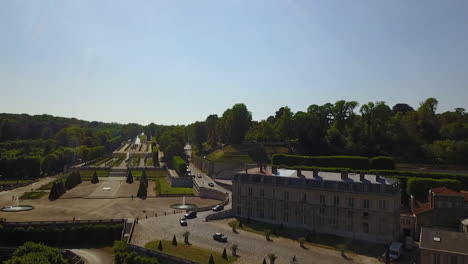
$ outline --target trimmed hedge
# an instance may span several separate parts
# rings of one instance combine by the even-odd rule
[[[385,169],[394,168],[393,159],[385,157],[377,157],[371,163],[371,159],[366,157],[356,156],[305,156],[282,154],[274,154],[272,157],[272,164],[275,165],[298,166],[305,166],[328,167],[340,167],[353,169],[368,170],[371,168]]]
[[[370,159],[370,168],[373,169],[390,170],[394,170],[395,168],[395,163],[393,159],[394,158],[383,156],[378,156]]]
[[[67,177],[65,181],[65,187],[68,191],[69,190],[73,188],[77,185],[82,183],[82,181],[81,176],[79,171],[72,171]]]
[[[180,156],[174,156],[172,160],[173,168],[176,170],[179,175],[180,176],[184,176],[186,173],[186,168],[187,164],[186,163]]]
[[[429,189],[433,188],[442,187],[446,187],[459,192],[462,188],[461,182],[457,180],[449,179],[442,179],[420,178],[410,178],[407,182],[406,191],[408,195],[413,195],[417,200],[422,201],[426,201],[427,199]]]
[[[152,146],[152,152],[153,166],[158,167],[159,167],[159,150],[157,146],[153,142],[154,146]]]
[[[106,244],[112,244],[113,241],[120,240],[123,225],[121,224],[104,225],[98,224],[87,224],[83,225],[77,225],[55,226],[51,225],[43,226],[30,226],[22,227],[4,226],[0,225],[0,245],[13,246],[21,245],[28,241],[47,244],[48,245],[58,245],[71,244],[76,245],[81,244],[85,245]]]

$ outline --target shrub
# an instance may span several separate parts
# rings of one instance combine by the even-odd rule
[[[373,169],[391,170],[395,169],[395,166],[393,158],[384,156],[377,156],[379,157],[374,157],[370,159],[370,168]]]
[[[126,183],[132,184],[134,182],[133,177],[131,170],[129,170],[127,176]]]
[[[68,263],[64,257],[63,257],[58,249],[49,247],[39,243],[27,242],[25,244],[17,248],[14,253],[12,258],[9,260],[2,263],[8,264],[29,263],[41,263],[60,264],[64,264]]]
[[[65,181],[65,186],[67,190],[69,190],[73,188],[77,185],[81,183],[82,183],[82,181],[81,176],[79,171],[72,171],[67,177]]]
[[[177,172],[180,175],[178,176],[182,176],[186,174],[186,167],[187,165],[185,161],[179,156],[174,156],[172,160],[173,167]]]
[[[57,199],[66,192],[65,186],[61,180],[57,181],[54,181],[50,192],[49,195],[49,200],[55,200]]]
[[[147,184],[146,186],[145,181],[141,180],[140,179],[140,183],[139,188],[137,193],[137,197],[141,198],[143,199],[147,197]]]
[[[441,179],[419,178],[410,178],[407,183],[406,191],[409,195],[413,195],[417,200],[425,201],[427,198],[428,190],[432,188],[442,187],[446,187],[456,191],[460,191],[462,187],[460,181],[456,180],[448,179]]]
[[[91,181],[92,184],[96,184],[99,183],[99,179],[98,178],[97,173],[98,172],[94,171]]]
[[[128,263],[139,264],[159,264],[158,260],[153,258],[140,256],[135,252],[129,252],[126,243],[122,241],[115,241],[112,250],[113,248],[114,262],[116,264],[124,264]]]

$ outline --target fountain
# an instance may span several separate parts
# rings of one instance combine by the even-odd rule
[[[34,209],[34,207],[29,205],[19,205],[19,199],[17,196],[15,200],[15,205],[11,206],[7,206],[0,209],[0,211],[7,212],[13,212],[28,211]]]
[[[185,210],[189,211],[190,210],[194,210],[198,208],[196,205],[192,204],[187,204],[185,200],[185,196],[183,196],[182,201],[183,202],[179,204],[175,204],[171,205],[171,208]]]

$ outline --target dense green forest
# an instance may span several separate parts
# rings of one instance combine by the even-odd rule
[[[37,177],[40,173],[47,174],[52,174],[63,171],[64,167],[91,160],[111,152],[119,146],[122,141],[134,138],[143,130],[142,126],[135,124],[128,124],[124,125],[113,123],[91,122],[70,118],[55,117],[48,115],[38,115],[32,116],[25,114],[0,114],[0,175],[7,177]]]
[[[244,104],[237,104],[223,112],[222,116],[210,115],[204,120],[187,125],[164,126],[152,123],[148,125],[93,122],[84,121],[73,118],[54,117],[49,115],[0,114],[0,174],[10,177],[39,176],[39,170],[46,174],[50,174],[62,171],[64,166],[93,159],[108,154],[120,145],[122,141],[132,139],[142,132],[165,153],[166,161],[170,167],[174,156],[183,156],[185,142],[191,142],[196,152],[206,154],[225,144],[237,145],[247,142],[286,145],[294,154],[307,155],[348,155],[369,157],[384,156],[391,156],[398,162],[410,162],[467,165],[468,161],[468,115],[464,108],[456,108],[452,111],[437,113],[438,101],[434,98],[429,98],[415,108],[403,103],[390,107],[384,102],[371,102],[361,105],[357,102],[342,100],[321,105],[312,104],[304,111],[293,112],[286,106],[279,109],[265,120],[253,121],[251,113]]]
[[[296,154],[309,155],[354,155],[370,157],[379,156],[391,156],[400,162],[414,162],[452,164],[468,164],[468,115],[463,108],[456,108],[452,111],[437,113],[438,100],[430,98],[420,104],[416,109],[406,104],[397,104],[391,108],[384,102],[371,102],[361,105],[355,101],[339,101],[322,105],[311,105],[304,111],[292,112],[290,108],[286,106],[281,108],[265,120],[253,121],[250,113],[245,105],[237,104],[225,111],[221,117],[214,115],[208,116],[205,121],[193,123],[187,126],[185,131],[189,139],[199,151],[214,149],[220,141],[226,144],[238,144],[246,141],[261,143],[274,143],[287,144]],[[184,134],[178,136],[184,139]]]

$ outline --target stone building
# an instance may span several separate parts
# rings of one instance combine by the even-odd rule
[[[376,175],[349,173],[345,172],[341,173],[280,169],[272,168],[254,168],[235,174],[233,181],[232,208],[237,217],[275,224],[282,224],[288,227],[299,228],[320,233],[326,233],[356,239],[383,243],[387,243],[398,239],[400,235],[400,209],[401,205],[400,186],[398,181]]]
[[[468,264],[468,234],[444,230],[440,230],[429,228],[422,228],[420,238],[420,263],[435,264]]]
[[[433,227],[450,228],[454,230],[459,230],[460,222],[468,216],[468,193],[455,191],[445,187],[436,188],[430,189],[428,193],[428,203],[423,203],[416,201],[412,196],[411,201],[411,209],[416,218],[415,233],[418,238],[421,227]]]

